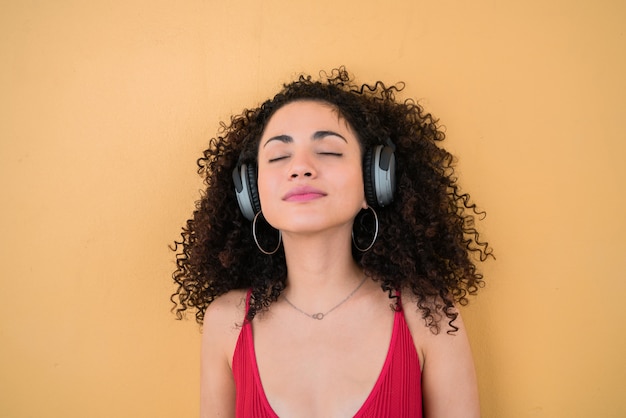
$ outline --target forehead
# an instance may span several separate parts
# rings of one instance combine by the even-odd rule
[[[286,133],[286,131],[326,128],[333,128],[348,132],[354,135],[352,128],[345,118],[342,117],[338,109],[334,105],[327,102],[310,100],[299,100],[287,104],[278,109],[270,118],[263,132],[263,137],[273,135]]]

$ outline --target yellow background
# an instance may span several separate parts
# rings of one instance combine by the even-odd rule
[[[195,160],[217,130],[219,121],[258,103],[302,71],[314,74],[343,64],[362,81],[406,81],[406,95],[417,98],[446,125],[447,147],[459,157],[460,182],[489,215],[480,226],[499,257],[482,267],[489,284],[465,311],[477,364],[483,417],[626,417],[626,343],[623,301],[626,296],[626,217],[623,185],[626,180],[626,5],[619,1],[534,0],[511,2],[485,0],[315,1],[238,0],[0,1],[0,417],[194,417],[198,412],[199,332],[193,321],[176,322],[169,311],[174,254],[168,250],[194,206],[201,184],[195,173]]]

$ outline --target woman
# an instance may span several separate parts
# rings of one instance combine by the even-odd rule
[[[174,279],[179,286],[173,297],[180,318],[188,308],[195,308],[197,321],[203,323],[201,401],[201,416],[304,417],[479,417],[477,388],[471,353],[462,319],[457,310],[482,284],[482,276],[476,271],[473,254],[483,261],[491,252],[473,227],[475,207],[456,185],[451,155],[435,144],[444,138],[434,119],[413,101],[396,102],[397,87],[355,85],[343,67],[318,81],[302,76],[255,110],[247,110],[225,125],[198,162],[208,188],[183,231]]]

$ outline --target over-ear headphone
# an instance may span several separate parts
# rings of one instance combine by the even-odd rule
[[[244,163],[239,163],[233,171],[232,175],[239,207],[245,218],[252,221],[257,213],[261,211],[261,208],[257,185],[257,172],[256,165],[253,163],[248,164]]]
[[[395,190],[396,176],[395,146],[388,137],[385,145],[377,145],[367,150],[364,155],[363,166],[363,175],[365,195],[368,205],[372,207],[383,207],[391,203],[393,200]]]
[[[395,172],[396,168],[395,151],[395,145],[388,138],[385,145],[378,145],[366,150],[363,160],[363,175],[365,198],[370,207],[384,207],[393,201],[395,186]],[[232,174],[236,194],[240,210],[247,219],[252,221],[254,217],[261,209],[260,200],[257,185],[257,171],[255,163],[238,163]]]

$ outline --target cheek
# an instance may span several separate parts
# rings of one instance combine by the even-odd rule
[[[363,175],[360,170],[352,172],[349,176],[345,177],[345,180],[341,186],[346,198],[351,197],[349,198],[361,207],[366,209],[367,205],[365,194],[363,179]]]
[[[271,178],[263,168],[258,168],[257,185],[257,189],[262,208],[268,205],[271,201],[270,197],[275,189],[275,185],[272,183]]]

